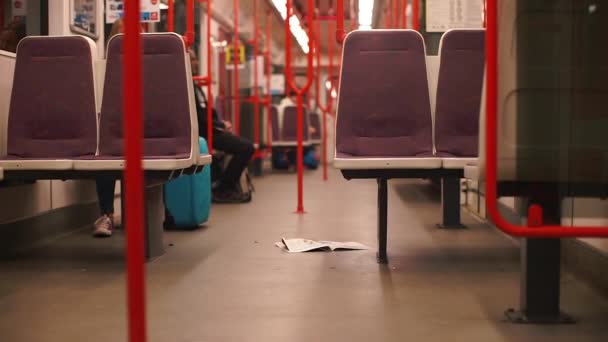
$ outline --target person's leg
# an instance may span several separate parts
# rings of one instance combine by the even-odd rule
[[[223,131],[214,131],[214,148],[232,155],[231,159],[223,173],[220,180],[223,190],[233,189],[238,183],[242,173],[247,166],[254,153],[254,148],[252,143],[245,139]]]
[[[99,177],[96,181],[97,192],[101,216],[95,221],[94,225],[95,229],[93,235],[96,237],[108,237],[112,235],[113,225],[114,204],[115,186],[116,179],[112,177]]]

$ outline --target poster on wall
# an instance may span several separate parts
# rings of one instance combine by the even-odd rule
[[[97,27],[97,6],[95,0],[71,0],[71,19],[70,28],[72,32],[88,36],[96,40],[98,38]]]
[[[444,32],[451,29],[464,28],[483,28],[483,14],[484,9],[483,0],[427,0],[426,5],[426,32]]]
[[[160,0],[140,0],[141,22],[160,22]],[[106,0],[106,23],[111,24],[118,19],[123,18],[124,8],[124,0]]]
[[[11,12],[13,20],[17,21],[18,20],[22,20],[26,17],[27,13],[27,0],[12,0],[11,3]]]

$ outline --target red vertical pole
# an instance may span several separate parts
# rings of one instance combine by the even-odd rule
[[[399,17],[399,0],[393,0],[394,2],[394,6],[393,10],[394,10],[393,16],[394,14],[394,28],[398,29],[400,27],[399,22],[400,22]]]
[[[170,32],[174,32],[174,0],[168,0],[168,4],[167,2],[168,8],[168,16],[167,14],[168,30]]]
[[[254,140],[259,149],[260,144],[259,123],[259,105],[258,82],[258,12],[258,0],[253,0],[254,22],[254,38],[253,42],[254,56],[254,97],[253,101],[254,107]]]
[[[315,38],[318,38],[316,42],[316,49],[315,53],[316,61],[316,73],[315,85],[316,89],[315,91],[317,108],[321,111],[323,123],[322,130],[322,144],[323,166],[323,179],[324,181],[328,180],[327,165],[327,128],[326,121],[327,109],[322,106],[320,102],[320,96],[321,64],[321,58],[320,44],[321,38],[320,36],[321,32],[320,21],[317,19],[316,26]],[[331,28],[327,31],[330,33],[329,39],[331,44],[332,39],[331,32],[332,32]]]
[[[413,21],[412,20],[414,30],[418,31],[420,30],[419,23],[419,1],[421,0],[411,0],[413,1],[413,5],[412,9]]]
[[[143,126],[142,103],[142,78],[140,28],[140,8],[139,0],[126,0],[125,5],[125,10],[124,69],[123,74],[125,87],[123,89],[124,94],[123,99],[123,130],[130,133],[125,136],[126,166],[124,174],[126,187],[125,198],[125,210],[129,213],[126,217],[127,237],[126,253],[127,265],[128,334],[129,342],[146,342],[146,311],[145,307],[146,299],[144,256],[144,219],[142,155]]]
[[[300,214],[304,214],[303,199],[303,132],[304,128],[303,121],[303,96],[309,89],[312,83],[313,75],[313,38],[311,34],[313,29],[313,12],[314,7],[313,0],[308,0],[307,7],[309,9],[307,17],[307,25],[309,39],[308,44],[309,51],[307,55],[307,81],[303,88],[297,88],[291,76],[291,40],[290,19],[293,14],[291,0],[286,0],[286,11],[287,15],[285,19],[285,53],[286,57],[285,72],[287,87],[296,92],[298,105],[297,118],[297,138],[298,142],[297,151],[297,170],[298,168],[297,185],[298,192],[297,199],[297,208],[296,213]]]
[[[483,3],[483,27],[486,28],[487,26],[487,0],[484,0]]]
[[[336,3],[337,11],[336,9],[337,15],[337,19],[336,17],[337,22],[336,37],[337,41],[341,44],[343,41],[345,37],[344,22],[344,5],[343,0],[337,0],[337,5]]]
[[[402,0],[401,14],[402,24],[402,28],[407,29],[407,18],[406,14],[407,6],[407,0]]]
[[[194,0],[187,0],[186,7],[187,8],[186,13],[187,13],[186,18],[186,41],[188,46],[192,46],[194,43]]]
[[[234,101],[234,130],[236,135],[240,135],[240,96],[239,75],[237,53],[240,60],[239,32],[238,22],[239,10],[239,0],[234,0],[234,33],[233,44],[234,48],[233,59],[233,63],[234,71],[233,69],[234,83],[233,87],[234,95],[233,93]]]
[[[267,131],[267,141],[268,153],[271,153],[272,149],[272,134],[271,99],[271,94],[270,90],[271,84],[271,56],[270,52],[271,46],[271,22],[270,20],[271,12],[267,10],[266,19],[266,54],[265,58],[266,68],[266,83],[267,87],[266,102],[266,109],[268,126]]]
[[[206,14],[206,28],[207,34],[206,38],[207,42],[207,89],[208,96],[207,113],[207,138],[208,148],[211,154],[213,149],[213,116],[212,114],[214,101],[212,89],[212,54],[211,31],[211,19],[212,21],[211,2],[213,0],[206,0],[206,7],[207,5]]]

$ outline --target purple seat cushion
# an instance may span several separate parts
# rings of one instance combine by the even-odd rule
[[[485,57],[485,30],[457,30],[446,33],[442,39],[435,119],[435,142],[437,152],[458,157],[478,157],[478,142],[479,120]]]
[[[144,137],[143,141],[144,157],[153,156],[160,158],[174,158],[191,152],[191,122],[187,82],[192,75],[187,74],[185,63],[185,49],[180,37],[173,34],[143,34],[142,38],[143,52],[143,87]],[[111,40],[108,49],[108,56],[103,100],[100,123],[100,155],[123,157],[123,151],[123,64],[123,36],[119,35]]]
[[[297,107],[291,106],[284,109],[282,126],[282,140],[290,142],[297,142],[297,114],[298,110]],[[303,140],[305,141],[309,139],[308,120],[308,115],[303,115]],[[304,114],[306,111],[304,108]]]
[[[94,78],[90,44],[85,38],[77,36],[69,37],[28,37],[21,41],[17,55],[8,121],[7,153],[9,157],[27,158],[62,159],[94,155],[97,147],[97,135]]]
[[[270,114],[271,116],[272,133],[272,137],[273,141],[277,141],[280,140],[279,126],[278,117],[278,111],[276,107],[272,105]]]
[[[432,154],[432,126],[426,69],[425,50],[423,39],[417,32],[411,30],[379,31],[356,31],[349,34],[345,42],[344,48],[336,129],[336,151],[357,156],[411,157]]]

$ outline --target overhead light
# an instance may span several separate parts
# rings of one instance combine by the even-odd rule
[[[309,50],[309,45],[308,47],[309,40],[308,36],[306,32],[302,27],[300,21],[295,15],[290,17],[289,22],[291,32],[305,54],[308,54]],[[287,16],[286,4],[286,0],[272,0],[272,2],[275,7],[280,14],[283,20],[285,20]]]
[[[359,26],[359,30],[370,30],[372,27],[372,21],[374,6],[374,0],[359,0],[359,7],[358,5],[359,11],[358,16]]]
[[[167,4],[162,3],[161,2],[159,6],[160,10],[167,10],[169,8]]]

